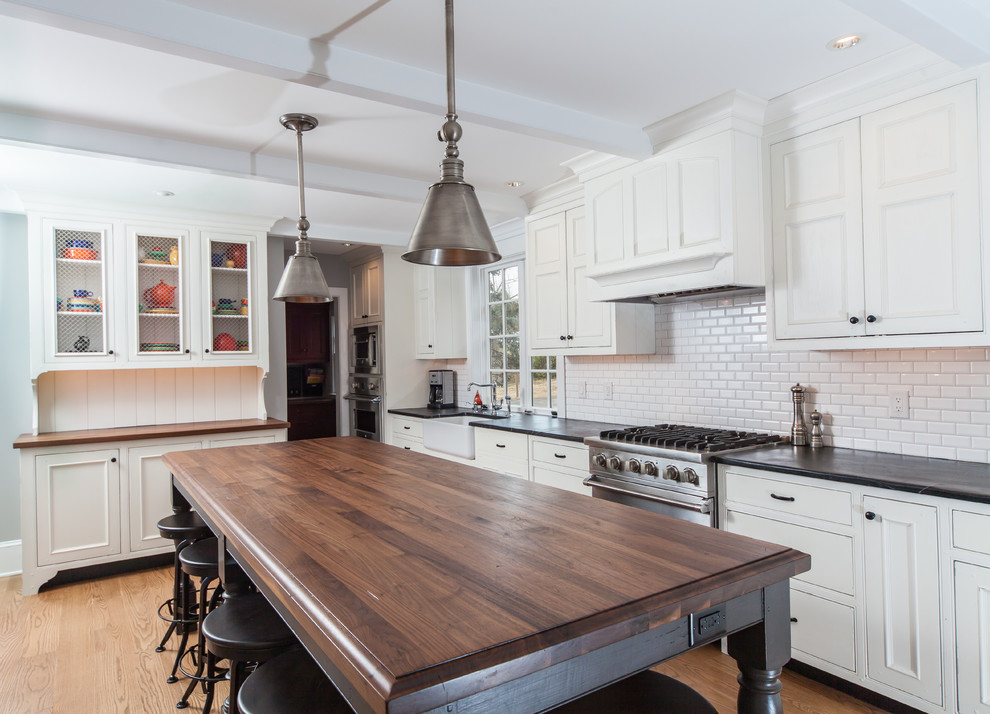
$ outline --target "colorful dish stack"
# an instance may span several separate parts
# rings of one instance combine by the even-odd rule
[[[175,352],[179,351],[179,343],[152,342],[140,343],[140,352]]]
[[[73,312],[102,312],[102,303],[98,298],[74,296],[67,298],[65,303],[66,307],[66,311]]]
[[[95,249],[92,241],[77,239],[69,239],[66,244],[67,247],[62,248],[60,257],[64,259],[75,260],[99,260],[99,252]]]

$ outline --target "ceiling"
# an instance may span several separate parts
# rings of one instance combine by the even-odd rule
[[[0,176],[0,210],[18,210],[25,200],[41,194],[88,202],[131,203],[162,210],[206,210],[271,219],[275,231],[291,235],[297,211],[295,141],[277,122],[283,112],[315,114],[321,125],[304,137],[308,213],[315,237],[329,240],[404,245],[429,185],[437,176],[443,146],[435,139],[445,108],[442,0],[111,0],[0,0]],[[458,0],[456,4],[457,107],[465,133],[460,145],[467,180],[476,186],[490,224],[525,216],[527,194],[570,175],[562,163],[592,149],[640,159],[652,151],[644,127],[733,89],[765,100],[909,49],[966,66],[990,61],[990,8],[985,0],[611,0]],[[826,48],[828,40],[851,33],[864,37],[858,47],[840,52]]]

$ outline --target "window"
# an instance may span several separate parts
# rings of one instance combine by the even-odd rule
[[[518,405],[520,401],[521,369],[520,320],[520,265],[514,264],[486,270],[488,329],[488,363],[490,380],[497,385],[499,394],[505,394]]]
[[[540,410],[555,410],[559,407],[560,379],[561,375],[558,370],[559,357],[552,355],[529,356],[521,333],[520,308],[523,268],[521,263],[513,262],[482,270],[483,282],[486,291],[488,381],[497,384],[499,395],[506,394],[517,407],[530,407]]]

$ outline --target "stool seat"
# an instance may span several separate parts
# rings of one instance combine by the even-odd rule
[[[221,606],[208,614],[203,623],[203,634],[207,643],[207,649],[217,657],[240,661],[264,661],[272,658],[297,642],[296,638],[278,614],[259,592],[232,598],[226,599]]]
[[[179,558],[182,570],[190,576],[202,578],[217,578],[219,573],[219,546],[217,537],[209,537],[197,541],[180,551]],[[228,552],[225,557],[225,564],[230,565],[235,562]]]
[[[161,537],[176,541],[187,540],[197,540],[203,538],[211,537],[213,533],[196,511],[188,511],[163,517],[157,524]]]
[[[286,652],[263,664],[254,672],[247,677],[238,693],[238,705],[241,714],[350,714],[352,709],[324,673],[304,649],[298,648]]]
[[[648,670],[611,685],[552,710],[552,714],[601,714],[605,712],[620,712],[627,714],[717,714],[717,710],[699,693],[687,685],[668,676]]]

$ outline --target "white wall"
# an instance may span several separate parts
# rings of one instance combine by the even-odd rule
[[[6,349],[0,350],[0,395],[4,407],[0,411],[0,542],[20,539],[19,490],[19,455],[10,445],[21,433],[30,433],[32,426],[32,398],[28,350],[29,330],[28,316],[25,302],[28,288],[27,261],[27,221],[25,216],[0,213],[0,312]]]
[[[793,420],[789,388],[798,382],[809,388],[806,416],[816,408],[825,415],[826,445],[986,463],[990,460],[990,356],[987,349],[945,349],[770,352],[767,347],[765,298],[761,295],[662,305],[656,308],[658,350],[656,355],[568,358],[566,362],[566,416],[628,424],[674,422],[788,434]],[[889,389],[899,386],[910,389],[909,419],[890,419],[888,413]],[[613,399],[604,399],[605,383],[612,382]]]

